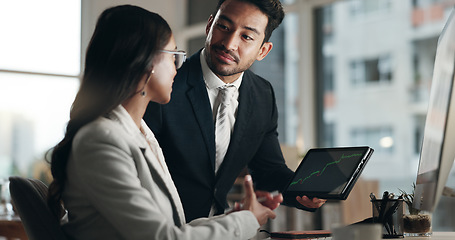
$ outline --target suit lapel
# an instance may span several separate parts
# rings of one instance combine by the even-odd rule
[[[194,113],[199,125],[208,153],[212,167],[214,170],[215,162],[215,150],[214,125],[212,111],[210,105],[210,101],[208,97],[207,91],[203,77],[200,62],[200,52],[196,53],[189,62],[190,64],[187,77],[188,81],[189,88],[187,92],[187,96],[192,106]]]
[[[251,80],[248,76],[248,74],[245,74],[243,79],[242,84],[239,90],[239,102],[237,114],[233,133],[231,137],[231,144],[228,151],[235,152],[241,141],[243,134],[247,131],[247,127],[250,119],[252,107],[252,101],[255,92],[251,88]]]
[[[153,180],[168,196],[174,209],[173,214],[174,223],[178,226],[182,226],[185,222],[185,218],[183,208],[181,204],[179,196],[174,184],[171,178],[165,176],[171,176],[167,170],[166,165],[161,166],[159,162],[160,160],[155,157],[151,156],[152,152],[146,148],[141,148],[141,150],[146,160],[148,166],[152,175]]]
[[[173,209],[173,218],[176,225],[181,227],[185,222],[183,207],[173,181],[165,163],[163,154],[151,131],[143,120],[141,122],[142,128],[153,144],[149,144],[140,131],[126,110],[121,105],[108,114],[108,118],[118,121],[124,128],[127,133],[131,134],[132,137],[136,144],[143,154],[145,160],[151,173],[153,180],[170,199]],[[149,185],[149,192],[153,188]],[[148,184],[146,180],[142,184]]]

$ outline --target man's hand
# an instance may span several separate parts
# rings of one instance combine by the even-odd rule
[[[260,203],[265,206],[271,209],[272,210],[276,209],[283,201],[283,197],[281,193],[279,193],[275,195],[272,195],[270,192],[262,191],[257,190],[259,191],[255,191],[257,197]]]
[[[316,198],[310,199],[306,196],[301,196],[303,197],[297,196],[296,198],[297,202],[298,202],[302,205],[308,208],[313,208],[311,209],[317,208],[319,208],[328,200]]]

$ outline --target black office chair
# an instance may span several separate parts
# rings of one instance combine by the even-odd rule
[[[29,240],[67,240],[67,238],[62,231],[58,220],[51,212],[47,205],[47,186],[42,182],[36,179],[29,179],[16,176],[9,177],[10,183],[10,192],[13,204],[21,219]]]

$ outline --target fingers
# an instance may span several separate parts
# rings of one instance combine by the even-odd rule
[[[251,175],[246,175],[244,178],[244,186],[245,194],[246,194],[245,198],[253,200],[254,199],[256,199],[256,194],[255,196],[252,180]]]
[[[268,218],[275,219],[276,218],[276,214],[273,210],[269,209],[268,211],[270,212],[267,214]]]
[[[274,198],[276,202],[282,203],[284,199],[282,194],[280,193],[279,195]]]
[[[273,198],[270,193],[266,191],[256,190],[255,193],[258,199],[264,198],[268,200],[271,200]]]
[[[258,222],[261,226],[267,223],[268,219],[275,219],[276,217],[276,213],[270,209],[266,207],[259,205],[258,209],[252,211],[255,215],[257,219]]]
[[[312,199],[313,203],[317,204],[321,204],[322,203],[323,204],[328,200],[324,199],[314,198]]]
[[[241,204],[239,202],[235,202],[234,207],[234,211],[238,211],[241,210]]]
[[[262,205],[267,207],[273,210],[277,208],[283,202],[283,198],[282,194],[277,191],[272,192],[272,193],[264,191],[257,190],[256,192],[255,190],[255,194],[257,198],[257,199]]]
[[[322,206],[326,201],[325,199],[321,199],[317,198],[310,199],[306,196],[301,196],[303,197],[297,196],[296,199],[299,203],[306,207],[311,208],[318,208]]]

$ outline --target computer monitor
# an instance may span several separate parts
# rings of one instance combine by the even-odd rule
[[[439,37],[437,47],[429,101],[428,111],[425,124],[424,134],[420,157],[418,172],[416,182],[414,207],[421,210],[433,212],[438,203],[444,188],[455,158],[455,95],[454,84],[455,52],[455,22],[454,11],[453,9]]]

